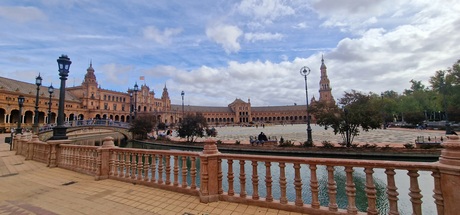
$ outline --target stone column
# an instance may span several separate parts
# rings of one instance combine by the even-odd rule
[[[111,156],[110,149],[117,148],[114,144],[114,138],[110,136],[108,136],[104,138],[103,143],[98,149],[97,167],[98,169],[97,174],[95,177],[96,180],[106,179],[109,177],[110,169],[110,162]]]
[[[49,156],[48,160],[47,167],[53,168],[54,167],[58,167],[59,162],[60,152],[59,145],[62,144],[69,144],[73,142],[72,140],[48,140],[47,142],[49,145]]]
[[[205,141],[204,149],[200,156],[201,163],[200,172],[200,201],[204,203],[213,202],[218,201],[218,174],[219,176],[218,170],[220,169],[218,166],[218,160],[220,153],[217,148],[216,141],[209,139]]]
[[[439,161],[437,164],[440,172],[440,177],[442,196],[444,204],[444,214],[457,214],[460,210],[460,206],[459,202],[460,196],[460,192],[458,191],[460,188],[460,144],[459,137],[455,135],[449,135],[447,140],[442,144],[443,147]]]

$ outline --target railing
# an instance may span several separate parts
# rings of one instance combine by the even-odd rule
[[[129,123],[125,122],[118,121],[114,121],[109,119],[89,119],[87,120],[79,120],[69,121],[65,122],[64,126],[69,128],[74,127],[99,126],[106,126],[124,128],[129,128]],[[42,127],[40,127],[39,131],[42,132],[51,130],[57,125],[55,124],[47,124]]]
[[[41,142],[34,136],[28,147],[20,146],[14,149],[25,151],[27,158],[46,163],[51,167],[56,166],[95,176],[98,181],[106,178],[160,188],[199,196],[201,202],[226,201],[310,214],[381,214],[401,214],[399,198],[408,198],[410,214],[422,214],[423,209],[422,194],[432,195],[435,209],[427,213],[448,214],[456,214],[460,209],[460,205],[456,203],[460,197],[459,189],[460,179],[460,142],[457,136],[452,136],[443,143],[444,148],[438,163],[431,163],[353,160],[342,159],[305,158],[226,154],[220,154],[214,141],[207,141],[202,152],[190,152],[118,148],[113,145],[113,138],[107,136],[102,147],[67,145],[71,141],[49,141],[45,143]],[[386,204],[384,209],[377,207],[378,192],[384,192]],[[386,182],[382,191],[375,180],[379,180],[374,172],[383,174]],[[364,175],[364,183],[361,187],[356,185],[358,175]],[[339,193],[344,193],[345,205],[340,206],[338,200]],[[364,198],[365,208],[358,209],[357,202]],[[406,186],[409,194],[400,194],[401,188]],[[406,180],[399,177],[401,173],[408,176]],[[325,177],[319,178],[321,172]],[[20,142],[18,137],[14,142]],[[427,181],[432,184],[427,187]],[[278,191],[275,196],[273,190]]]

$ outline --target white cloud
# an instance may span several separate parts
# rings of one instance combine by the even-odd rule
[[[236,26],[228,25],[213,25],[215,26],[208,27],[206,30],[206,34],[208,38],[221,45],[224,49],[227,54],[234,52],[237,52],[241,49],[238,39],[243,33],[241,29]]]
[[[276,19],[280,17],[294,14],[295,10],[291,7],[286,4],[285,5],[285,1],[279,0],[244,0],[236,7],[241,14],[249,16],[256,20],[260,21],[264,23],[270,23]]]
[[[162,31],[158,29],[154,26],[148,26],[143,29],[143,34],[144,38],[155,41],[157,43],[164,45],[170,44],[171,40],[172,37],[177,35],[182,32],[182,28],[167,28]]]
[[[283,37],[283,35],[279,33],[245,33],[244,36],[245,40],[248,41],[252,42],[261,41],[277,40],[281,40]]]
[[[47,16],[39,9],[34,7],[26,7],[22,6],[18,7],[0,6],[0,17],[2,17],[8,19],[12,21],[23,23],[27,22],[38,21],[46,20]]]

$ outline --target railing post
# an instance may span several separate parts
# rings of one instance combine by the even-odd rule
[[[441,189],[442,193],[444,214],[457,214],[460,210],[460,204],[457,203],[460,198],[460,192],[457,191],[460,189],[460,145],[459,136],[449,135],[447,140],[441,144],[443,147],[440,158],[438,163],[438,168],[440,172],[440,179]]]
[[[37,135],[35,134],[34,134],[31,141],[27,142],[27,152],[25,158],[25,160],[33,160],[34,152],[34,145],[36,142],[40,142]]]
[[[111,155],[110,150],[117,147],[114,144],[114,138],[110,136],[108,136],[103,139],[103,144],[97,149],[98,153],[97,161],[97,166],[98,170],[96,175],[95,178],[97,180],[106,179],[109,177],[110,169],[110,157]]]
[[[213,202],[218,201],[218,189],[219,191],[218,182],[218,176],[219,164],[218,160],[220,153],[217,148],[216,141],[209,139],[205,141],[204,149],[200,156],[201,163],[200,170],[200,201],[204,203]]]
[[[58,166],[60,157],[60,152],[59,145],[62,144],[68,144],[74,141],[70,140],[49,140],[46,142],[49,146],[48,150],[49,149],[50,150],[48,154],[49,155],[47,165],[47,167],[53,168]]]

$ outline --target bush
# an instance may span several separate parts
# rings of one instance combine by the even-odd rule
[[[375,143],[371,145],[372,144],[367,143],[361,146],[363,148],[367,148],[372,149],[377,148],[377,144],[375,144]]]
[[[217,140],[216,143],[217,144],[219,145],[223,143],[221,140]]]
[[[294,146],[294,142],[290,140],[286,140],[285,142],[283,139],[283,143],[281,143],[277,146],[282,147],[290,147]]]
[[[334,145],[329,141],[322,141],[322,147],[325,148],[334,148]]]
[[[357,143],[353,144],[351,144],[351,148],[355,148],[359,147],[359,144]]]
[[[404,144],[404,147],[407,149],[414,149],[415,148],[414,144],[409,143],[405,143],[407,144]]]
[[[387,144],[381,148],[384,150],[392,149],[391,148],[389,144],[388,144]]]
[[[314,147],[314,145],[312,141],[307,141],[303,142],[303,145],[301,146],[306,147]]]
[[[284,143],[284,139],[281,135],[280,141],[279,139],[279,143],[280,145]]]
[[[236,145],[240,145],[241,142],[238,140],[236,140],[235,143]]]

